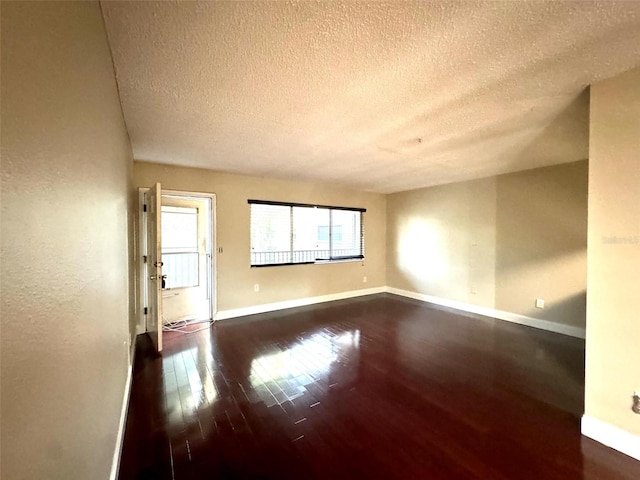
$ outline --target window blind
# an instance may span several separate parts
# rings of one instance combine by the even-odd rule
[[[250,228],[251,232],[251,266],[266,266],[338,261],[353,259],[364,259],[364,215],[365,209],[294,203],[274,202],[259,200],[248,200],[251,210]]]

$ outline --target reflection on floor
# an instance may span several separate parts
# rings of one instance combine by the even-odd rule
[[[120,471],[120,479],[280,478],[493,479],[640,479],[640,463],[579,435],[579,420],[583,407],[584,341],[384,294],[218,322],[206,331],[190,334],[167,333],[162,357],[154,355],[146,336],[138,339],[133,385]]]

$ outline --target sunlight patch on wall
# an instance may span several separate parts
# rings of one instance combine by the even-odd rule
[[[432,281],[440,279],[446,276],[447,266],[447,250],[439,231],[439,226],[434,222],[419,218],[412,218],[401,223],[397,233],[398,247],[396,254],[397,265],[406,276],[411,278],[416,277],[422,279],[427,278]]]

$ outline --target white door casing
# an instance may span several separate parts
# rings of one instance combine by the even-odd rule
[[[217,311],[217,267],[216,208],[216,195],[211,193],[171,190],[162,190],[158,187],[159,194],[154,202],[148,201],[152,188],[144,187],[138,188],[139,209],[136,218],[137,223],[136,230],[137,234],[136,249],[139,254],[137,264],[137,305],[138,319],[136,329],[137,334],[149,333],[150,336],[155,337],[162,334],[161,326],[163,317],[162,306],[162,292],[157,292],[158,284],[150,280],[150,275],[157,275],[157,269],[151,261],[151,251],[158,248],[155,254],[161,259],[161,243],[157,246],[157,240],[151,243],[149,226],[151,209],[151,202],[154,206],[154,212],[161,212],[163,196],[167,196],[203,199],[209,199],[210,203],[209,221],[211,248],[209,265],[211,282],[210,287],[209,318],[214,319]],[[159,313],[159,317],[151,313],[152,307],[150,300],[152,293],[159,299],[159,310],[157,306],[152,310]],[[161,228],[161,219],[156,224],[156,231]],[[156,238],[161,238],[161,234],[157,233]],[[159,205],[157,198],[160,198]]]

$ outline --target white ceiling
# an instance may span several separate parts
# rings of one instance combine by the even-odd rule
[[[386,193],[584,159],[588,154],[588,84],[640,65],[640,1],[569,2],[514,1],[486,2],[191,2],[101,2],[111,47],[126,121],[136,159],[262,176],[328,182]]]

